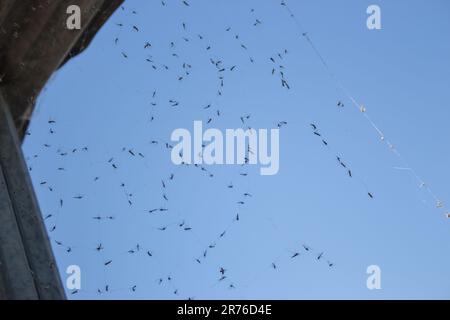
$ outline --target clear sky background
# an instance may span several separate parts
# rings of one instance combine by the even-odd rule
[[[125,2],[102,29],[88,49],[56,73],[38,100],[24,148],[42,211],[47,226],[63,280],[68,265],[80,265],[82,273],[82,288],[76,295],[67,290],[70,299],[169,299],[204,298],[333,299],[450,298],[450,221],[408,171],[393,168],[403,166],[327,74],[320,61],[278,0],[251,1],[189,0],[189,7],[177,0],[153,1],[134,0]],[[444,203],[450,201],[450,152],[448,126],[450,118],[450,3],[444,0],[422,1],[290,1],[290,6],[334,72],[414,168]],[[194,120],[212,120],[208,126],[221,129],[242,127],[240,116],[251,115],[244,126],[273,129],[281,120],[289,123],[280,130],[280,170],[276,176],[259,176],[259,166],[207,166],[207,172],[193,166],[174,166],[165,145],[175,128],[192,128]],[[382,30],[368,31],[366,8],[372,3],[381,7]],[[381,290],[366,289],[366,267],[375,264],[381,268]],[[222,60],[224,85],[218,97],[218,70],[209,60]],[[272,76],[272,67],[282,65],[291,90],[282,87],[278,71]],[[340,155],[355,177],[350,179],[334,156]],[[309,123],[315,123],[329,147],[313,134]],[[226,280],[220,281],[220,267],[226,268]],[[167,212],[148,213],[152,208],[168,208]],[[183,63],[192,65],[187,76]],[[276,55],[288,49],[282,60]],[[170,98],[180,103],[172,108]],[[302,248],[303,243],[312,249],[308,252]],[[290,259],[296,251],[301,256]],[[346,106],[336,107],[339,100]],[[153,46],[144,49],[146,41]]]

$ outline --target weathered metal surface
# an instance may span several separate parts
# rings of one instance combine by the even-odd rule
[[[38,297],[33,278],[31,274],[25,251],[23,247],[20,231],[16,222],[14,211],[9,196],[8,188],[3,174],[3,170],[0,164],[0,272],[1,276],[0,285],[0,299],[37,299]]]
[[[2,282],[5,287],[2,291],[6,292],[6,297],[12,299],[64,299],[65,296],[53,254],[27,168],[21,149],[21,144],[7,106],[0,93],[0,168],[1,172],[0,181],[0,224],[0,253],[2,277]]]

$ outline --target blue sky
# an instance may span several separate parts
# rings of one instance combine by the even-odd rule
[[[153,1],[128,1],[109,20],[86,51],[68,63],[54,75],[39,98],[24,146],[43,216],[53,215],[45,220],[63,279],[68,265],[80,265],[82,273],[82,289],[74,295],[67,291],[70,299],[211,299],[222,298],[313,299],[338,299],[449,298],[450,222],[436,206],[434,200],[407,171],[393,168],[403,166],[329,76],[316,55],[277,0],[256,1],[190,0],[187,7],[179,0]],[[444,203],[449,201],[450,151],[448,140],[450,64],[450,4],[446,1],[355,1],[290,1],[290,6],[329,65],[356,100],[365,105],[372,119]],[[207,166],[209,174],[193,166],[174,166],[170,159],[170,151],[164,147],[174,128],[192,128],[194,120],[213,121],[207,126],[222,129],[242,127],[240,116],[251,115],[245,124],[255,128],[274,129],[281,120],[289,123],[280,129],[280,170],[276,176],[260,176],[258,166]],[[373,3],[381,7],[382,30],[368,30],[366,8]],[[367,266],[380,265],[382,290],[367,290]],[[279,74],[272,75],[271,56],[282,66],[291,90],[281,87]],[[219,73],[210,60],[222,60],[224,81],[221,97],[217,95]],[[325,147],[308,124],[315,123],[330,147]],[[335,159],[338,154],[354,173],[352,180]],[[183,63],[193,66],[180,82],[177,78],[184,73]],[[170,210],[151,214],[147,210],[163,207]],[[220,267],[226,268],[226,280],[220,281]],[[244,192],[253,194],[241,206]],[[179,101],[178,107],[170,107],[169,99]],[[193,230],[187,231],[177,225],[183,222]],[[303,250],[302,244],[312,247],[310,252]],[[344,109],[336,106],[338,100],[345,104]],[[317,260],[318,253],[324,252],[324,259]],[[144,49],[145,42],[151,42],[151,48]],[[287,51],[282,60],[276,54]],[[290,259],[296,251],[301,256]],[[335,263],[330,269],[326,261]]]

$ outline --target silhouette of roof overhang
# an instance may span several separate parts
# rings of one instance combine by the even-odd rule
[[[38,95],[52,74],[56,70],[73,57],[85,50],[101,27],[121,4],[124,0],[1,0],[0,5],[0,86],[1,92],[9,107],[20,138],[23,139],[27,127]],[[81,9],[81,30],[70,30],[66,28],[67,8],[71,5],[78,5]]]

